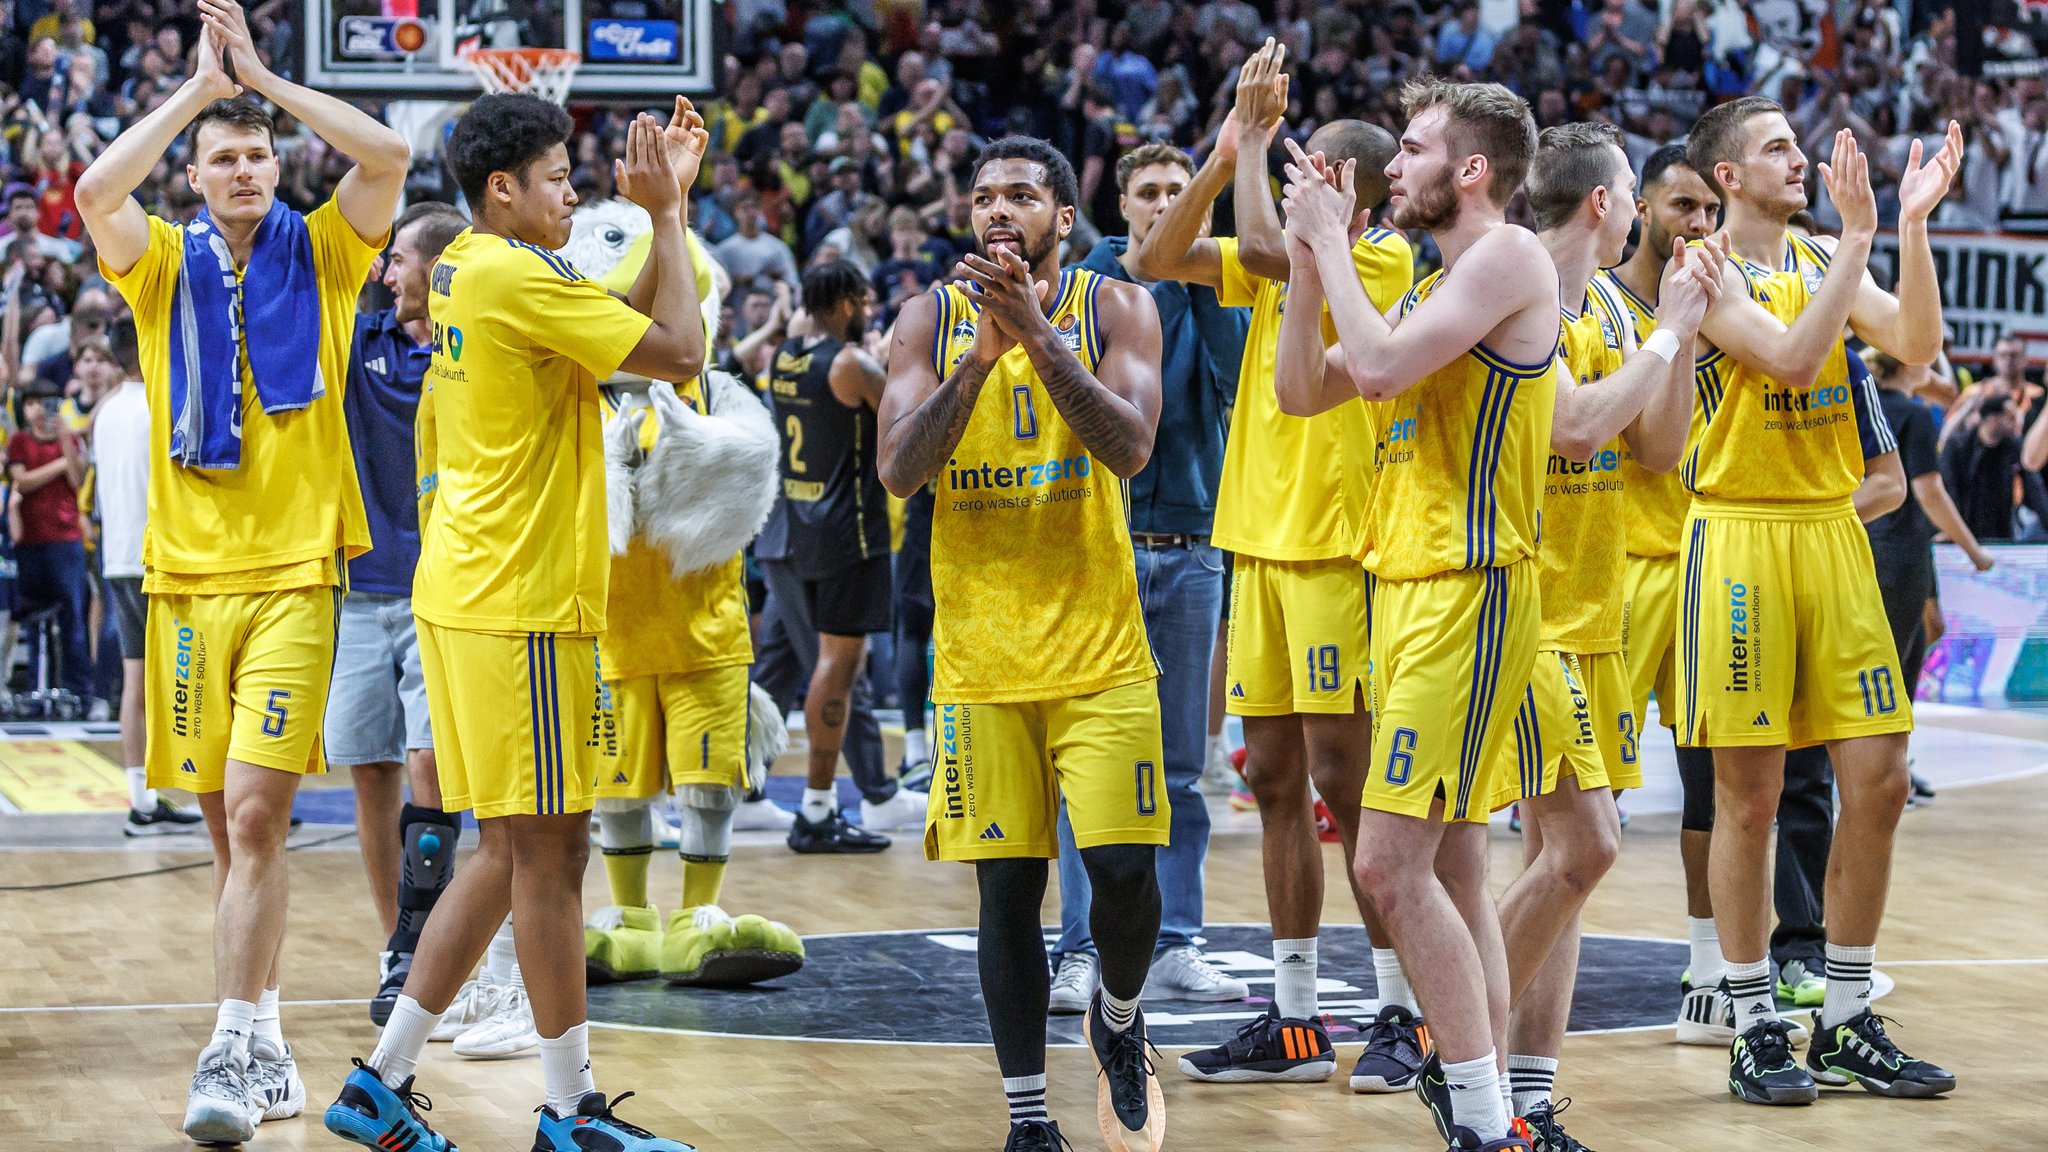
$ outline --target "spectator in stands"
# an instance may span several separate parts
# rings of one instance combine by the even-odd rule
[[[73,377],[75,360],[82,345],[105,338],[109,317],[108,305],[102,292],[80,292],[70,316],[57,323],[40,327],[24,351],[24,368],[33,371],[38,379],[57,389],[60,395],[66,394]]]
[[[764,231],[760,196],[749,191],[739,194],[731,208],[737,231],[713,248],[713,255],[730,275],[736,290],[751,288],[766,289],[778,281],[793,290],[799,282],[798,266],[791,248],[782,239]]]
[[[1498,42],[1498,37],[1481,25],[1478,5],[1470,0],[1464,0],[1457,9],[1455,17],[1438,31],[1434,57],[1439,67],[1447,71],[1461,65],[1471,70],[1476,79],[1488,71]]]
[[[30,240],[38,251],[48,258],[68,263],[77,259],[79,252],[79,242],[44,232],[40,227],[41,203],[36,187],[26,183],[8,185],[5,191],[6,230],[0,233],[0,238],[22,238]]]
[[[21,603],[27,612],[55,605],[61,646],[61,686],[82,705],[90,698],[92,673],[88,611],[90,592],[78,497],[89,467],[84,442],[61,419],[61,392],[38,380],[20,391],[20,420],[23,430],[14,434],[7,444],[7,469],[14,488],[22,497],[19,535],[15,541]],[[102,340],[83,353],[111,360],[111,354]]]
[[[1950,437],[1940,452],[1940,468],[1948,491],[1952,496],[1966,525],[1978,540],[2001,541],[2014,539],[2015,483],[2022,462],[2018,403],[2007,394],[1989,394],[1977,408],[1975,430]]]

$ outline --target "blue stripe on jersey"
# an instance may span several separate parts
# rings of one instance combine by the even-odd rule
[[[1696,362],[1694,373],[1695,392],[1705,423],[1711,423],[1725,394],[1725,387],[1720,374],[1726,356],[1718,351]],[[1680,470],[1681,483],[1690,491],[1697,493],[1697,470],[1700,445],[1696,443],[1688,454]]]
[[[938,303],[938,310],[934,336],[933,358],[936,372],[943,382],[947,370],[946,359],[952,324],[952,313],[953,309],[952,294],[943,284],[934,289]]]
[[[1489,371],[1475,427],[1472,454],[1468,466],[1465,568],[1492,567],[1496,558],[1498,504],[1495,490],[1496,475],[1514,394],[1520,377],[1496,370]]]
[[[547,814],[546,802],[545,765],[546,745],[543,737],[544,723],[540,700],[541,674],[536,633],[528,633],[527,640],[529,691],[529,720],[532,744],[536,814]]]
[[[1515,731],[1519,777],[1519,794],[1525,798],[1540,795],[1543,767],[1543,758],[1540,729],[1532,686],[1525,688],[1525,698],[1515,717]]]
[[[1503,655],[1502,649],[1507,611],[1506,595],[1507,575],[1505,569],[1489,568],[1485,572],[1476,642],[1471,690],[1468,694],[1468,708],[1461,740],[1458,787],[1451,814],[1454,819],[1466,819],[1485,743],[1485,727],[1490,719]]]
[[[568,280],[577,280],[582,278],[569,261],[556,253],[525,242],[507,237],[507,241],[512,246],[526,250],[538,256],[557,274]]]
[[[1102,350],[1102,329],[1099,319],[1098,297],[1105,278],[1099,275],[1089,275],[1086,285],[1086,301],[1085,310],[1087,330],[1085,345],[1089,357],[1086,366],[1091,373],[1100,362]]]
[[[1681,656],[1687,671],[1681,744],[1692,744],[1696,738],[1700,668],[1699,614],[1702,598],[1700,586],[1707,521],[1703,518],[1695,518],[1691,525],[1691,536],[1685,557],[1686,570],[1681,623]]]
[[[556,658],[556,636],[551,633],[543,635],[542,648],[546,681],[546,693],[544,701],[548,722],[549,777],[551,812],[560,815],[564,810],[564,768],[562,756],[561,725],[558,670]]]

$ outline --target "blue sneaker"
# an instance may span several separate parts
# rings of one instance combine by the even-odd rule
[[[606,1152],[696,1152],[693,1146],[660,1137],[616,1117],[612,1110],[615,1105],[635,1094],[630,1091],[608,1101],[603,1093],[594,1091],[583,1096],[574,1112],[561,1116],[545,1105],[539,1109],[540,1120],[532,1152],[590,1152],[596,1148]]]
[[[409,1077],[395,1090],[384,1084],[379,1075],[357,1058],[337,1100],[325,1110],[324,1122],[329,1131],[348,1141],[384,1152],[457,1152],[455,1145],[429,1128],[418,1113],[433,1109],[430,1099],[412,1091],[413,1077]]]

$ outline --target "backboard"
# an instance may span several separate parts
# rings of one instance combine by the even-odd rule
[[[459,53],[469,47],[553,47],[579,52],[584,61],[571,90],[570,101],[664,101],[677,93],[693,95],[712,91],[717,57],[713,40],[713,0],[305,0],[303,83],[334,94],[402,99],[467,99],[479,93],[478,83],[458,61]]]

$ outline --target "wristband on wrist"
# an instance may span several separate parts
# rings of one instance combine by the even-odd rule
[[[1672,332],[1660,328],[1654,331],[1644,341],[1641,346],[1644,351],[1657,355],[1667,364],[1672,362],[1681,345],[1679,340]]]

